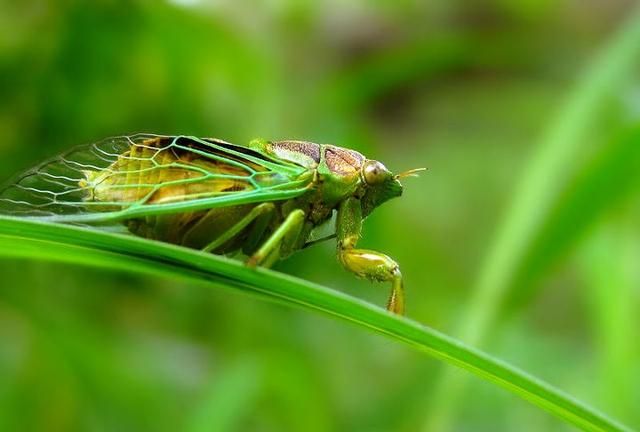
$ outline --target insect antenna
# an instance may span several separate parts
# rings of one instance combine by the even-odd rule
[[[400,173],[394,176],[397,180],[398,179],[409,177],[419,177],[418,173],[427,170],[427,168],[418,168],[414,169],[411,169]]]

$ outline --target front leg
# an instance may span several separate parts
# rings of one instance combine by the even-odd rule
[[[392,285],[392,290],[387,305],[388,310],[400,315],[404,315],[405,297],[402,276],[397,263],[389,257],[379,252],[361,249],[354,249],[359,239],[362,225],[362,213],[360,200],[353,198],[349,198],[341,203],[338,212],[336,223],[336,231],[338,242],[338,258],[342,265],[357,276],[373,281],[385,282],[390,281]]]

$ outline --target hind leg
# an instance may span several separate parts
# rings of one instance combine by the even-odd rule
[[[257,220],[263,220],[268,222],[275,215],[275,205],[272,203],[264,203],[255,207],[239,221],[234,225],[212,241],[202,249],[205,252],[210,252],[215,250],[223,245],[246,229],[248,225]]]
[[[281,256],[283,251],[289,253],[294,246],[298,243],[298,239],[304,227],[305,214],[303,210],[297,209],[288,214],[284,221],[256,252],[247,260],[247,265],[252,267],[258,265],[269,267]]]

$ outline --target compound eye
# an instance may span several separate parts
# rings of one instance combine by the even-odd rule
[[[363,168],[364,179],[367,184],[372,185],[382,183],[390,176],[390,172],[387,169],[382,163],[378,161],[373,161],[371,160],[366,162]]]

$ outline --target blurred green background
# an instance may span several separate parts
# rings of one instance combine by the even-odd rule
[[[120,1],[30,0],[0,3],[0,175],[3,179],[71,146],[109,136],[140,132],[212,136],[243,144],[254,137],[303,139],[354,148],[398,171],[425,165],[430,170],[419,178],[406,180],[406,195],[383,206],[366,221],[363,246],[387,252],[401,263],[408,293],[408,316],[474,344],[540,377],[632,426],[640,427],[639,281],[640,150],[640,77],[636,49],[605,50],[637,3],[630,1],[347,1],[274,0],[258,3],[223,0]],[[461,387],[459,377],[467,375],[386,339],[331,319],[228,291],[171,280],[49,263],[2,259],[0,269],[0,430],[174,431],[237,430],[275,431],[568,430],[559,420],[490,384],[472,377]],[[280,263],[275,268],[382,305],[388,288],[356,280],[335,262],[334,244],[327,242]]]

